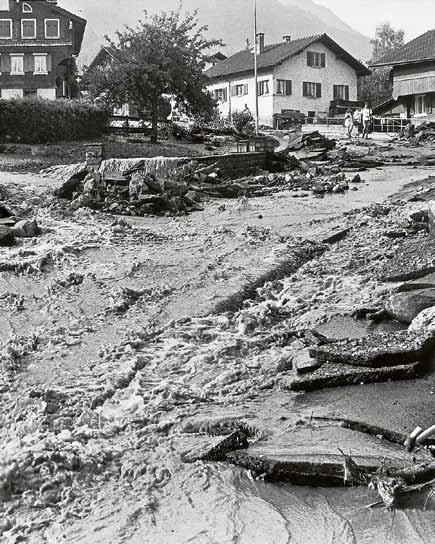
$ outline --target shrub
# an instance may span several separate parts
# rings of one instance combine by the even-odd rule
[[[254,119],[252,115],[249,111],[243,111],[239,112],[234,112],[232,115],[232,119],[233,125],[237,131],[243,134],[247,134],[248,135],[253,133],[255,129]]]
[[[19,98],[10,100],[0,100],[0,140],[4,142],[23,143],[31,144],[88,139],[97,137],[104,133],[109,123],[110,113],[106,108],[85,102],[66,100],[49,100],[38,98]]]

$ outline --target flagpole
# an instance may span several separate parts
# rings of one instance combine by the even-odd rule
[[[258,74],[257,51],[257,2],[258,1],[254,0],[254,78],[255,82],[254,85],[255,91],[254,89],[255,95],[255,133],[257,137],[259,134],[259,114],[258,91]]]

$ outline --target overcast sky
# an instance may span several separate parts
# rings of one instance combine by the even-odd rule
[[[381,22],[391,22],[393,27],[405,30],[407,41],[421,34],[427,30],[435,28],[435,0],[314,0],[316,3],[321,4],[333,10],[337,16],[338,16],[355,29],[369,36],[374,36],[375,26]]]

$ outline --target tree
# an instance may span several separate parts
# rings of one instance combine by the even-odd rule
[[[361,99],[366,100],[372,103],[381,103],[392,96],[393,84],[391,78],[391,70],[388,66],[387,67],[372,68],[372,75],[360,79],[359,84],[359,95]],[[405,34],[403,30],[395,30],[388,22],[377,27],[375,39],[371,40],[373,50],[371,62],[376,62],[389,53],[393,52],[404,45]]]
[[[127,103],[132,104],[141,112],[150,112],[152,123],[152,141],[156,143],[159,115],[159,106],[163,95],[171,95],[189,114],[206,116],[212,114],[216,103],[206,91],[207,79],[203,71],[210,58],[208,52],[212,47],[223,44],[220,40],[210,40],[203,37],[207,27],[198,25],[197,11],[181,15],[182,4],[177,10],[150,16],[145,10],[145,18],[139,22],[136,28],[127,27],[117,34],[116,42],[106,37],[113,55],[105,65],[97,67],[87,75],[84,82],[91,96],[99,98],[118,108]]]
[[[395,30],[388,22],[377,27],[375,39],[370,41],[373,48],[372,61],[377,61],[385,55],[398,49],[404,45],[404,40],[405,34],[403,30]]]

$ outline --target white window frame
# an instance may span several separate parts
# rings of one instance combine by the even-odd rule
[[[233,87],[235,87],[235,96],[237,97],[244,96],[244,84],[237,84]]]
[[[258,96],[268,96],[270,93],[270,86],[269,79],[265,79],[267,80],[262,80],[258,81],[258,86],[257,93],[258,91]]]
[[[8,37],[4,37],[0,36],[0,39],[12,39],[13,37],[13,30],[12,19],[0,19],[0,22],[9,22],[10,34]]]
[[[44,22],[44,29],[45,39],[59,39],[60,37],[60,19],[45,19]],[[58,33],[57,31],[57,36],[47,36],[47,22],[53,22],[53,21],[57,22],[57,27]]]
[[[306,98],[317,98],[317,84],[314,82],[306,82],[307,84],[307,94]]]
[[[322,63],[322,55],[324,55],[325,54],[325,68],[326,66],[326,54],[323,52],[311,51],[308,52],[312,55],[312,66],[307,63],[309,67],[318,69],[319,68],[323,68]]]
[[[11,70],[10,74],[11,76],[16,75],[25,75],[24,72],[24,53],[12,53],[10,54],[11,64]],[[15,58],[21,58],[21,63],[22,71],[13,71],[13,59]]]
[[[334,95],[333,98],[335,100],[346,100],[346,87],[348,90],[349,96],[350,94],[350,90],[349,85],[337,85],[337,84],[333,86],[335,87],[337,92],[337,96]],[[342,95],[343,96],[338,96],[338,95]]]
[[[415,96],[415,100],[414,109],[415,110],[414,117],[427,117],[427,109],[426,111],[427,105],[427,99],[426,94],[420,94]],[[418,112],[418,104],[421,99],[422,107],[422,112]]]
[[[46,53],[33,53],[34,61],[34,69],[33,74],[36,75],[48,75],[47,58],[48,54]],[[46,58],[45,59],[45,71],[37,71],[36,68],[36,57]]]
[[[228,90],[225,88],[218,88],[214,90],[214,95],[216,100],[222,103],[224,103],[228,101]],[[226,94],[226,99],[225,97]]]
[[[22,12],[25,13],[33,13],[33,9],[31,5],[27,3],[23,3],[22,8]]]
[[[36,19],[34,18],[31,18],[27,19],[21,19],[21,38],[24,39],[36,39],[37,31]],[[34,24],[34,32],[33,36],[24,36],[23,29],[23,23],[26,22],[30,22],[31,20]]]

